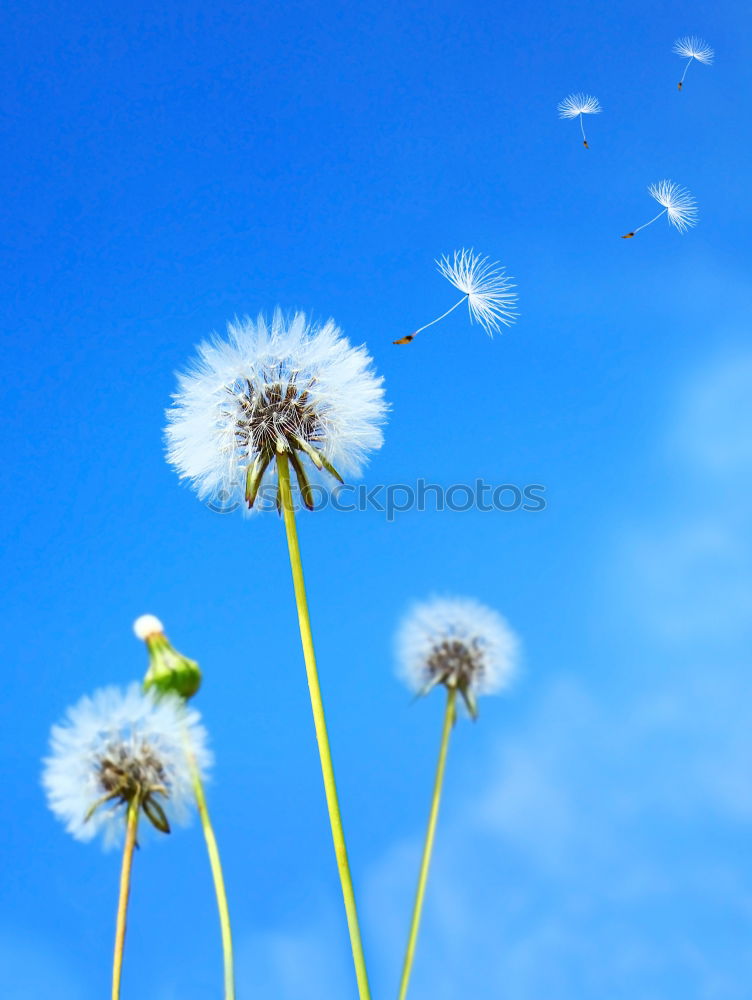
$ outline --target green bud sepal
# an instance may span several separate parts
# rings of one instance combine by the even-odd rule
[[[172,692],[187,700],[198,692],[202,678],[201,671],[197,662],[186,657],[175,649],[163,633],[154,633],[144,638],[149,655],[149,667],[144,680],[144,690],[155,689],[161,693]]]

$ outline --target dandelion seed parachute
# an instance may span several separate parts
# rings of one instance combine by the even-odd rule
[[[261,489],[276,473],[276,455],[280,450],[288,455],[306,506],[313,506],[309,477],[318,479],[323,487],[330,483],[328,476],[358,475],[370,452],[381,447],[386,409],[382,379],[374,374],[372,360],[365,347],[352,347],[331,319],[322,326],[312,326],[301,312],[288,319],[277,309],[270,323],[262,316],[228,323],[227,339],[216,338],[199,345],[193,368],[180,376],[172,407],[167,411],[167,458],[182,478],[189,480],[201,500],[221,498],[226,508],[252,509]]]
[[[583,115],[601,113],[602,108],[597,98],[581,93],[573,93],[560,102],[557,107],[560,118],[565,119],[578,118],[582,134],[584,148],[589,149],[583,121]]]
[[[84,697],[68,711],[65,721],[51,730],[51,754],[44,762],[42,781],[52,811],[76,839],[87,842],[100,834],[107,848],[122,839],[129,798],[137,787],[147,817],[162,830],[155,820],[161,813],[169,821],[185,822],[193,800],[192,779],[185,751],[185,739],[189,740],[200,772],[205,774],[211,763],[211,755],[207,747],[207,735],[198,713],[173,696],[157,697],[134,683],[125,692],[113,687],[99,690],[92,697]],[[154,805],[155,813],[150,812],[147,799]]]
[[[669,180],[663,180],[648,186],[648,193],[662,206],[662,210],[651,220],[622,236],[623,239],[632,238],[640,231],[653,223],[666,214],[669,223],[681,233],[696,225],[698,220],[698,211],[695,199],[687,189]]]
[[[397,656],[399,672],[406,685],[418,694],[424,694],[440,683],[456,688],[463,697],[471,714],[476,715],[475,696],[498,692],[508,686],[516,670],[519,656],[519,641],[507,623],[498,613],[474,600],[466,598],[435,598],[416,605],[402,623],[397,636]]]
[[[681,78],[678,84],[678,90],[682,91],[685,78],[690,65],[694,60],[707,65],[711,65],[714,59],[714,50],[702,39],[696,36],[685,36],[676,40],[673,47],[673,52],[683,58],[688,60]]]
[[[411,343],[419,333],[443,319],[466,301],[471,322],[476,322],[491,336],[496,332],[500,332],[502,325],[511,326],[517,319],[517,296],[514,283],[506,274],[506,270],[500,264],[469,250],[463,249],[450,256],[446,255],[435,261],[439,272],[456,288],[463,293],[462,298],[438,317],[406,336],[393,341],[394,345]]]

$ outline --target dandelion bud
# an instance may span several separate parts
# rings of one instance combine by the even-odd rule
[[[191,698],[199,689],[201,682],[201,673],[198,663],[184,656],[175,649],[164,634],[162,623],[154,615],[142,615],[134,623],[134,633],[145,642],[149,656],[149,667],[144,680],[144,690],[152,688],[161,693],[172,692],[185,699]]]

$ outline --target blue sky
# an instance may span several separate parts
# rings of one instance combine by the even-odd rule
[[[299,646],[282,526],[272,514],[245,521],[206,510],[163,462],[163,409],[194,344],[234,316],[282,306],[336,319],[353,341],[369,344],[393,405],[384,447],[370,463],[365,482],[544,483],[548,504],[544,513],[403,513],[391,524],[377,511],[303,515],[300,525],[321,673],[375,996],[394,996],[439,733],[441,698],[413,704],[393,676],[392,632],[410,601],[437,592],[475,595],[505,614],[524,641],[524,672],[508,697],[484,701],[480,722],[457,727],[412,996],[414,1000],[746,998],[751,956],[749,657],[752,614],[750,251],[749,13],[732,3],[493,4],[131,4],[124,8],[31,2],[2,11],[2,297],[6,328],[2,503],[8,532],[2,555],[5,684],[0,713],[5,815],[0,972],[5,997],[92,1000],[108,989],[118,857],[70,840],[46,809],[38,778],[50,725],[85,691],[142,676],[146,659],[130,628],[137,614],[158,613],[178,647],[201,662],[206,680],[198,698],[217,757],[210,798],[230,886],[242,999],[321,1000],[354,995]],[[210,878],[196,825],[137,856],[123,997],[194,1000],[220,996],[220,958]],[[466,245],[500,259],[519,282],[521,320],[492,342],[459,311],[406,349],[390,344],[455,301],[432,259]],[[682,237],[662,220],[629,242],[617,238],[654,214],[646,185],[667,176],[691,189],[700,204],[700,225]],[[589,123],[590,151],[582,150],[577,123],[557,120],[556,102],[575,89],[597,94],[605,111]],[[717,49],[715,66],[692,66],[681,94],[674,38],[696,32]]]

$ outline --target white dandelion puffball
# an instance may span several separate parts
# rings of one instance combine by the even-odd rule
[[[144,813],[151,819],[155,809],[168,820],[186,821],[193,798],[191,772],[186,753],[186,741],[202,775],[211,764],[211,755],[207,748],[207,735],[197,712],[173,695],[156,696],[134,683],[125,691],[112,687],[99,690],[92,697],[85,697],[69,709],[63,723],[53,726],[51,733],[51,754],[44,762],[42,781],[52,811],[76,839],[87,842],[101,833],[105,846],[111,846],[123,837],[128,803],[138,791]]]
[[[517,318],[517,296],[514,283],[506,276],[505,269],[497,262],[490,262],[489,257],[483,257],[471,250],[463,249],[454,253],[452,259],[446,254],[436,261],[439,272],[459,290],[466,295],[471,320],[481,325],[490,336],[500,331],[502,325],[511,326]]]
[[[601,113],[602,109],[598,99],[591,95],[587,95],[582,93],[573,93],[560,102],[557,106],[560,118],[565,119],[575,118],[582,114],[596,114]]]
[[[236,501],[245,510],[252,470],[254,498],[262,483],[275,472],[277,450],[286,451],[301,486],[307,474],[302,469],[358,476],[370,452],[383,445],[382,426],[386,413],[382,378],[375,374],[371,357],[364,346],[353,347],[331,319],[321,326],[312,326],[301,312],[288,319],[277,309],[270,323],[261,315],[255,322],[248,318],[228,324],[227,340],[216,337],[199,345],[193,367],[180,377],[173,404],[167,412],[167,458],[181,477],[189,480],[201,500],[220,496],[225,501]],[[321,483],[330,483],[322,474]]]
[[[519,639],[499,614],[473,599],[461,598],[436,598],[416,605],[404,620],[397,634],[397,653],[400,676],[411,689],[418,693],[425,693],[438,683],[477,695],[496,693],[509,685],[516,669],[519,651]]]
[[[702,39],[696,36],[685,36],[676,40],[673,46],[673,52],[681,57],[689,59],[694,59],[704,64],[708,65],[712,64],[714,57],[714,51],[710,45]]]
[[[164,628],[162,623],[156,616],[149,614],[145,614],[140,616],[134,621],[133,630],[138,639],[145,640],[152,635],[164,633]]]
[[[698,209],[694,198],[688,190],[669,180],[662,180],[648,187],[649,194],[665,209],[669,221],[679,232],[684,232],[698,223]]]

